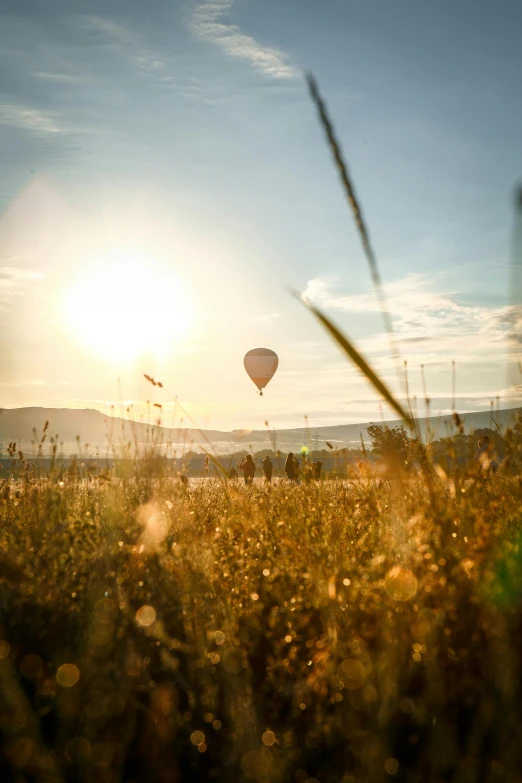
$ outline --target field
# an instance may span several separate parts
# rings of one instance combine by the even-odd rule
[[[50,473],[40,478],[22,458],[0,486],[0,781],[17,783],[119,783],[211,781],[221,783],[371,783],[393,779],[407,783],[492,783],[522,779],[522,480],[509,448],[498,472],[472,461],[460,417],[453,415],[460,434],[444,445],[439,464],[419,436],[401,444],[413,455],[387,474],[362,461],[349,480],[329,478],[296,486],[285,480],[248,486],[222,478],[192,480],[167,474],[162,458],[135,459],[82,478],[54,468],[55,442]],[[369,236],[331,124],[312,76],[308,83],[358,227],[390,343],[401,373],[393,330]],[[312,302],[302,302],[400,419],[414,431],[413,410],[395,397],[347,337]],[[205,467],[225,472],[212,454]],[[521,442],[522,422],[512,428]],[[15,464],[16,443],[7,449]],[[154,387],[164,385],[145,375]]]
[[[520,525],[522,486],[517,476],[476,472],[451,476],[428,469],[377,480],[361,471],[357,481],[324,481],[294,486],[283,480],[270,488],[257,481],[252,488],[211,479],[190,484],[142,473],[138,461],[128,477],[77,481],[58,477],[3,480],[0,502],[0,677],[1,781],[28,781],[228,781],[352,783],[393,779],[404,781],[519,781],[522,765],[521,614],[522,582]]]

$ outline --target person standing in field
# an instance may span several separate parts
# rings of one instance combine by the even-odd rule
[[[268,484],[271,484],[273,468],[273,464],[268,455],[263,459],[262,467],[263,465],[263,470],[265,478]]]
[[[295,466],[294,455],[291,451],[287,456],[285,463],[284,469],[288,479],[293,482],[295,478]]]
[[[243,471],[244,479],[246,485],[251,485],[253,482],[254,476],[256,469],[256,465],[251,455],[247,454],[243,461],[239,464],[239,469]]]
[[[287,456],[285,463],[285,472],[287,477],[290,481],[295,482],[299,484],[299,480],[298,475],[299,469],[298,462],[293,453],[291,451]]]

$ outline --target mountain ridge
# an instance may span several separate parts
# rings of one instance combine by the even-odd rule
[[[50,408],[32,406],[28,407],[0,409],[0,433],[1,451],[5,452],[8,443],[15,442],[18,448],[28,454],[36,452],[45,424],[49,420],[46,441],[46,450],[52,437],[63,454],[79,453],[78,443],[87,454],[111,455],[125,443],[136,442],[141,446],[152,443],[171,444],[176,451],[207,449],[209,441],[217,454],[225,454],[267,446],[282,450],[297,450],[303,445],[318,449],[324,448],[327,441],[337,448],[358,448],[362,436],[368,442],[367,428],[373,423],[384,423],[391,427],[400,426],[402,420],[395,419],[381,422],[377,419],[360,423],[306,427],[254,430],[237,429],[229,431],[221,430],[171,427],[108,415],[96,409]],[[516,413],[522,413],[521,407],[498,410],[498,412],[482,411],[460,414],[466,431],[497,427],[502,431],[514,424]],[[428,424],[436,439],[456,431],[450,414],[417,419],[421,434],[425,437]]]

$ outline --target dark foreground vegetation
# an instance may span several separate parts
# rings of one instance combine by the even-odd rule
[[[517,781],[522,767],[522,486],[516,464],[508,459],[495,473],[478,463],[447,471],[432,465],[428,454],[419,470],[399,470],[377,480],[362,463],[356,480],[246,487],[219,480],[190,484],[144,472],[137,461],[128,476],[78,479],[68,476],[4,480],[0,493],[0,781],[168,782],[181,781],[350,783],[394,779],[402,781]]]

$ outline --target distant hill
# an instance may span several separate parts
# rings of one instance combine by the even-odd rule
[[[49,422],[44,452],[47,453],[51,438],[57,443],[61,452],[65,454],[78,453],[78,442],[82,450],[91,455],[105,456],[112,454],[113,449],[120,450],[123,443],[136,442],[142,446],[150,442],[173,443],[185,441],[187,450],[206,442],[197,430],[175,430],[151,424],[106,415],[94,409],[81,409],[26,407],[11,409],[0,409],[0,438],[1,450],[5,454],[9,442],[16,442],[17,446],[27,455],[34,453],[41,439],[46,422]],[[209,430],[204,432],[211,441],[222,439],[223,435],[230,437],[230,433]]]
[[[368,442],[367,428],[372,422],[311,428],[280,429],[269,433],[265,430],[235,430],[230,432],[217,430],[175,429],[108,416],[94,409],[62,409],[35,407],[0,409],[0,451],[5,455],[8,443],[14,441],[28,457],[35,453],[35,445],[41,438],[45,422],[49,421],[44,453],[48,453],[50,439],[54,437],[64,455],[78,453],[78,437],[83,452],[90,455],[111,456],[114,448],[118,454],[123,442],[135,441],[141,446],[151,442],[173,443],[177,452],[192,450],[197,451],[206,446],[206,437],[217,454],[229,454],[242,450],[257,450],[274,446],[282,451],[298,451],[303,444],[316,449],[323,449],[327,440],[335,448],[358,448],[361,436]],[[451,416],[418,419],[421,432],[424,438],[428,424],[437,439],[455,431]],[[489,411],[462,414],[465,430],[468,432],[487,427],[495,428]],[[501,431],[514,424],[516,413],[522,413],[522,408],[511,408],[494,413],[495,421]],[[392,427],[401,425],[400,420],[392,420],[385,423]]]

